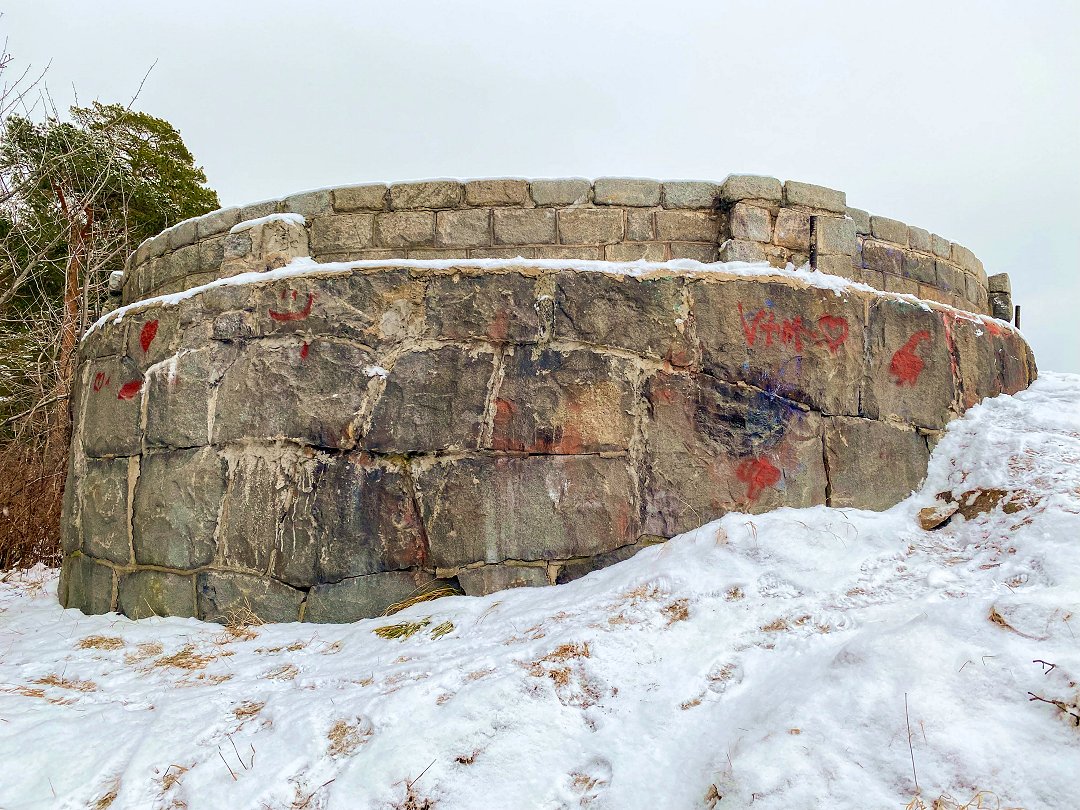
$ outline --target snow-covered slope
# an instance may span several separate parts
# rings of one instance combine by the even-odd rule
[[[924,490],[883,514],[824,508],[785,510],[752,517],[735,513],[570,585],[419,604],[392,617],[344,626],[287,625],[224,629],[192,620],[130,620],[61,610],[55,602],[55,572],[41,570],[11,577],[0,588],[0,808],[315,808],[810,808],[902,808],[916,797],[915,777],[926,805],[946,793],[961,803],[986,790],[982,807],[1075,808],[1080,759],[1077,698],[1080,663],[1080,376],[1045,374],[1028,392],[987,401],[953,424],[935,452]],[[943,492],[991,491],[939,529],[923,531],[916,514]],[[409,638],[381,638],[373,630],[406,622],[422,624]]]

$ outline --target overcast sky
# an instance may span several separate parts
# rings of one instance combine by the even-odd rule
[[[450,176],[634,176],[722,180],[728,173],[757,173],[827,185],[847,191],[849,204],[930,229],[971,248],[992,273],[1009,271],[1027,335],[1042,369],[1080,372],[1080,340],[1075,325],[1080,292],[1080,8],[1078,0],[883,2],[545,0],[541,3],[395,0],[336,2],[200,2],[0,0],[0,29],[18,63],[48,68],[48,84],[57,102],[128,101],[155,60],[136,106],[177,126],[226,206],[347,182]]]

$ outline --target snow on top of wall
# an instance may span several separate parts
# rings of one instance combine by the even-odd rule
[[[240,233],[255,227],[273,222],[282,222],[295,225],[302,227],[306,224],[306,220],[303,215],[295,213],[273,213],[265,216],[240,222],[230,228],[229,233],[232,234]]]

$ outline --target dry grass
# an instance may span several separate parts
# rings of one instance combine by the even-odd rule
[[[124,643],[122,639],[118,637],[105,636],[99,635],[91,635],[79,641],[76,646],[79,649],[90,649],[113,650],[124,647]]]
[[[177,784],[181,784],[181,778],[190,768],[173,764],[168,767],[162,778],[162,787],[164,791],[168,791]]]
[[[420,589],[416,592],[405,599],[390,605],[383,614],[385,616],[391,616],[411,606],[448,596],[462,595],[461,591],[452,587],[446,586],[442,586],[427,590]]]
[[[136,649],[127,653],[124,658],[124,663],[129,666],[140,663],[150,658],[156,657],[162,653],[164,649],[163,645],[159,642],[145,642],[137,645]]]
[[[5,692],[11,694],[15,694],[26,697],[43,700],[54,705],[70,705],[76,701],[72,698],[49,697],[44,689],[19,685],[13,686],[0,686],[0,692]]]
[[[115,801],[117,797],[120,785],[120,779],[116,778],[111,784],[107,791],[94,802],[91,806],[94,810],[107,810]]]
[[[289,663],[276,668],[270,671],[264,675],[265,678],[275,680],[294,680],[299,673],[299,668],[293,664]]]
[[[96,691],[98,687],[93,681],[76,679],[68,680],[59,675],[51,674],[32,682],[39,684],[83,692],[89,692]]]
[[[680,621],[686,621],[689,617],[689,600],[685,599],[678,599],[665,606],[661,611],[667,620],[668,626]]]
[[[255,716],[261,712],[265,705],[265,702],[246,701],[239,706],[233,709],[233,715],[240,720],[245,720]]]
[[[947,794],[943,794],[927,804],[918,794],[905,806],[905,810],[1024,810],[1024,808],[1012,806],[1003,806],[997,795],[989,791],[979,790],[967,802],[960,802]]]
[[[361,718],[357,718],[356,722],[351,724],[343,720],[337,720],[327,733],[329,743],[328,754],[333,757],[348,756],[370,739],[373,733],[370,723]]]
[[[430,630],[429,634],[432,639],[438,639],[452,632],[455,628],[452,622],[448,621],[445,621],[434,627]]]
[[[425,617],[424,619],[414,622],[408,622],[408,621],[376,628],[372,632],[381,638],[404,640],[409,638],[431,624],[431,617]]]
[[[215,660],[217,656],[196,652],[194,644],[187,644],[172,655],[159,657],[152,666],[160,668],[170,667],[190,671],[202,669]]]

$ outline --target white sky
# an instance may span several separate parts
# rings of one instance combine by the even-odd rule
[[[405,0],[317,2],[156,2],[0,0],[0,30],[19,66],[51,64],[48,83],[58,103],[69,103],[75,87],[81,101],[128,102],[151,63],[158,59],[136,106],[177,126],[226,206],[328,185],[437,176],[635,176],[721,180],[729,173],[760,173],[845,189],[849,204],[927,228],[970,247],[992,273],[1008,271],[1038,363],[1045,369],[1080,372],[1080,338],[1074,325],[1080,298],[1080,7],[1076,0],[863,2],[770,0],[676,2]]]

